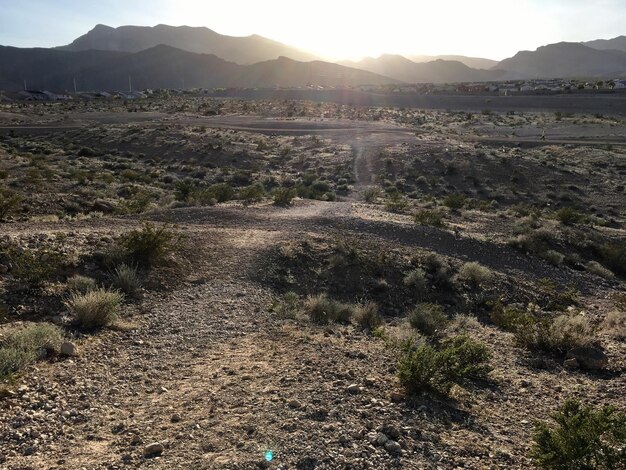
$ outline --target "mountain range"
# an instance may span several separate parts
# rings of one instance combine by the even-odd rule
[[[75,84],[81,90],[110,89],[127,89],[130,76],[135,88],[251,87],[351,86],[408,83],[434,83],[477,82],[534,78],[613,78],[626,77],[626,36],[583,43],[560,43],[543,46],[534,51],[521,51],[512,57],[499,62],[479,58],[460,56],[404,56],[387,54],[374,58],[365,58],[356,62],[345,61],[337,64],[323,61],[305,51],[259,36],[235,37],[222,35],[207,28],[159,25],[154,27],[124,26],[116,28],[98,25],[90,31],[67,45],[54,48],[19,48],[0,46],[0,89],[11,90],[22,89],[25,80],[28,87],[55,90],[71,90]]]

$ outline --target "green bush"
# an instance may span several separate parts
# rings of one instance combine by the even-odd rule
[[[416,293],[420,296],[424,295],[428,289],[428,281],[426,276],[426,272],[420,268],[416,268],[410,272],[404,277],[403,282],[406,285],[415,289]]]
[[[277,314],[279,318],[284,319],[291,319],[295,318],[298,311],[300,309],[301,303],[300,297],[294,292],[288,292],[279,299],[278,301],[274,302],[269,310]]]
[[[622,468],[626,459],[626,413],[611,406],[605,406],[598,409],[584,405],[575,400],[567,400],[552,417],[556,424],[552,425],[545,422],[536,423],[532,456],[539,467],[551,469],[578,469],[583,470],[608,469],[617,469]]]
[[[367,188],[363,193],[364,198],[367,203],[374,203],[379,196],[380,192],[381,191],[377,188]]]
[[[265,196],[265,189],[261,183],[257,183],[240,189],[238,194],[239,199],[247,203],[259,201]]]
[[[405,211],[408,206],[408,202],[406,198],[398,191],[393,191],[395,192],[390,193],[385,201],[385,205],[386,209],[392,212],[400,213]]]
[[[131,231],[121,237],[120,241],[128,256],[132,262],[144,267],[151,267],[162,263],[166,256],[174,251],[181,239],[180,235],[170,229],[166,224],[158,227],[150,223],[146,223],[142,229]]]
[[[292,188],[278,187],[273,192],[273,201],[274,205],[281,206],[288,206],[291,204],[292,200],[296,195],[296,191]]]
[[[443,215],[439,211],[433,210],[422,209],[417,212],[414,219],[417,225],[437,227],[443,227],[444,225]]]
[[[54,249],[47,250],[22,248],[14,245],[9,245],[3,249],[14,267],[11,272],[14,278],[20,283],[29,287],[38,288],[51,279],[54,274],[61,268],[63,259],[62,254]]]
[[[603,264],[610,269],[613,273],[626,276],[626,247],[622,244],[615,244],[607,243],[600,248],[600,252]]]
[[[461,194],[450,194],[444,199],[443,204],[452,210],[457,210],[461,209],[465,206],[466,202],[466,197]]]
[[[4,189],[0,189],[0,222],[4,220],[18,211],[21,205],[23,199],[22,196],[12,191]]]
[[[567,207],[559,210],[555,213],[556,218],[561,223],[565,225],[573,225],[582,222],[585,216],[573,208]]]
[[[218,183],[210,186],[207,190],[211,197],[219,203],[226,202],[233,199],[235,195],[234,189],[226,183]]]
[[[540,317],[534,316],[530,322],[524,325],[518,325],[514,332],[516,342],[531,351],[541,351],[562,356],[566,354],[571,348],[586,346],[594,342],[595,329],[584,315],[560,315],[554,318],[547,316]]]
[[[488,363],[490,356],[488,349],[484,344],[475,341],[463,334],[448,341],[439,349],[427,344],[420,345],[417,349],[405,351],[401,356],[398,365],[398,375],[401,383],[410,395],[414,395],[424,391],[448,394],[454,384],[463,385],[472,380],[485,379],[491,368]]]
[[[40,350],[54,351],[58,351],[60,347],[63,337],[61,330],[57,327],[48,323],[31,324],[23,328],[17,328],[4,336],[0,341],[0,378],[14,373],[35,362],[40,356]]]
[[[424,335],[431,336],[443,330],[448,322],[448,318],[440,305],[429,303],[420,303],[411,311],[408,318],[410,325]]]
[[[66,304],[73,315],[78,325],[87,330],[91,330],[109,326],[114,323],[118,316],[120,307],[123,297],[119,292],[102,289],[97,289],[84,294],[74,293],[66,303]]]

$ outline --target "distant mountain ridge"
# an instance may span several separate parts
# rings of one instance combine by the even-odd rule
[[[489,70],[479,70],[471,68],[461,62],[439,59],[428,62],[417,63],[399,55],[384,54],[377,58],[366,58],[358,62],[341,62],[344,65],[369,71],[375,73],[388,76],[407,83],[446,83],[480,81],[490,81],[499,79],[504,72]]]
[[[62,50],[71,51],[100,50],[130,52],[139,52],[162,44],[186,51],[201,54],[213,54],[225,60],[244,65],[274,59],[282,56],[286,56],[298,61],[308,61],[320,59],[313,55],[295,48],[257,35],[238,37],[222,35],[205,27],[199,27],[159,25],[153,27],[135,26],[123,26],[115,28],[99,24],[86,34],[78,38],[68,45],[56,48]]]
[[[498,61],[485,58],[462,56],[464,55],[408,55],[406,58],[416,63],[431,62],[439,59],[447,61],[455,61],[460,62],[473,69],[483,69],[487,70],[492,68],[498,64]]]
[[[581,43],[594,49],[603,50],[615,50],[626,51],[626,36],[622,35],[608,40],[602,39],[585,42]]]
[[[522,51],[510,58],[503,60],[497,65],[497,69],[505,70],[511,74],[516,74],[523,78],[574,78],[597,77],[611,78],[626,76],[626,52],[617,50],[600,50],[592,48],[580,43],[561,42],[540,47],[535,51]]]
[[[163,45],[159,45],[136,53],[94,50],[74,52],[56,49],[24,49],[0,46],[0,85],[7,90],[21,90],[25,79],[30,88],[59,91],[72,90],[75,79],[79,90],[128,90],[129,75],[135,89],[156,88],[264,87],[338,86],[379,85],[399,82],[391,78],[322,61],[301,62],[283,57],[250,65],[242,65],[230,62],[211,54],[198,54]]]

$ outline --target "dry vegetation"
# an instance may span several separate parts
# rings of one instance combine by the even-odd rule
[[[437,112],[286,101],[257,102],[188,96],[153,99],[140,102],[96,101],[83,103],[4,105],[0,110],[0,445],[0,464],[10,468],[473,468],[624,468],[624,371],[626,367],[626,228],[625,155],[621,145],[582,145],[585,134],[623,134],[624,123],[607,117],[557,114]],[[526,142],[515,137],[539,128],[552,129],[564,142]]]

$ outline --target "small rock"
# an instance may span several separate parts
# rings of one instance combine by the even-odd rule
[[[376,384],[376,379],[372,377],[366,377],[364,381],[367,386],[372,386]]]
[[[141,439],[137,434],[133,434],[131,438],[130,443],[132,445],[136,445],[141,443]]]
[[[158,442],[154,442],[145,446],[143,454],[146,456],[156,455],[160,455],[164,450],[164,445]]]
[[[8,273],[9,269],[8,265],[0,264],[0,274],[4,274]]]
[[[181,421],[181,416],[178,414],[173,414],[170,419],[172,423],[176,423]]]
[[[401,445],[397,442],[392,440],[388,440],[384,445],[385,449],[390,453],[394,454],[398,454],[401,453]]]
[[[60,351],[61,355],[68,357],[72,357],[77,355],[78,353],[76,345],[74,343],[67,341],[66,341],[61,344]]]
[[[288,406],[293,409],[298,409],[302,407],[302,405],[298,400],[294,399],[293,399],[288,402]]]
[[[347,387],[347,392],[351,394],[358,394],[360,391],[360,387],[356,384],[352,384]]]
[[[383,433],[378,433],[376,437],[375,444],[379,446],[382,446],[386,444],[389,440],[389,438]]]
[[[605,368],[608,363],[608,358],[601,348],[594,346],[584,346],[582,347],[577,347],[570,350],[567,354],[567,359],[575,358],[580,366],[581,368],[591,370],[599,370]]]
[[[391,401],[395,403],[399,403],[403,401],[405,397],[403,393],[396,391],[392,391],[394,392],[391,392],[389,397]]]

